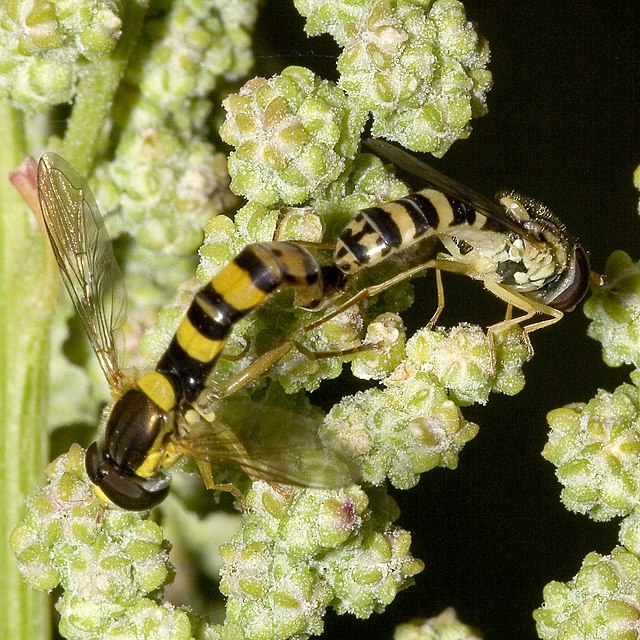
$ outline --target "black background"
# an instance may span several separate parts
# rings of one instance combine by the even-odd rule
[[[553,327],[533,335],[535,358],[526,365],[527,386],[517,397],[493,396],[487,406],[464,409],[465,416],[481,424],[480,434],[464,448],[457,471],[437,469],[425,475],[412,491],[393,493],[403,510],[399,524],[413,533],[413,553],[427,564],[413,588],[401,593],[385,613],[363,622],[348,616],[327,616],[326,637],[392,638],[394,626],[411,618],[434,616],[447,606],[455,606],[462,620],[480,629],[487,638],[537,638],[531,611],[541,603],[543,586],[551,580],[571,580],[589,550],[608,554],[616,543],[617,523],[594,523],[561,507],[554,468],[539,455],[546,440],[546,412],[569,402],[588,401],[600,386],[610,391],[627,379],[629,369],[610,369],[601,362],[599,344],[585,336],[587,322],[579,308]],[[593,270],[602,273],[607,256],[619,247],[638,259],[638,195],[632,184],[632,172],[639,162],[639,81],[638,28],[640,24],[640,2],[576,2],[545,0],[533,3],[476,0],[465,2],[468,17],[477,22],[491,44],[494,87],[489,96],[489,115],[476,121],[470,139],[458,142],[436,166],[489,196],[501,188],[513,188],[537,198],[554,210],[590,251]],[[257,74],[268,76],[291,64],[308,66],[329,79],[336,79],[335,62],[338,49],[329,37],[307,39],[303,32],[303,22],[286,1],[272,0],[262,5],[257,52]],[[465,320],[492,323],[504,312],[477,283],[446,277],[447,306],[441,322],[446,325]],[[430,315],[435,300],[428,277],[416,285],[426,301],[422,313]]]

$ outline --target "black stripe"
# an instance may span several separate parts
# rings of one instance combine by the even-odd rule
[[[414,238],[419,238],[431,229],[436,230],[440,221],[440,217],[435,207],[431,201],[421,193],[417,192],[398,200],[405,208],[405,209],[410,216],[416,230]]]
[[[447,198],[450,204],[453,212],[453,216],[452,225],[473,224],[476,218],[476,213],[473,208],[458,200],[453,198]]]
[[[255,252],[252,245],[247,245],[234,259],[235,264],[248,273],[255,287],[266,293],[271,293],[282,284],[281,274],[274,274],[267,264],[266,265]]]
[[[188,309],[186,316],[191,323],[201,335],[211,340],[224,340],[234,319],[229,320],[229,314],[225,315],[219,312],[218,307],[214,308],[214,311],[218,312],[214,318],[208,313],[208,302],[203,306],[197,303],[200,293],[198,292]]]
[[[344,246],[339,249],[336,253],[336,260],[340,260],[348,254],[346,253],[351,253],[356,263],[360,265],[367,265],[371,260],[373,253],[369,251],[364,245],[360,243],[360,239],[371,232],[364,231],[354,234],[349,226],[348,227],[343,230],[339,237]]]
[[[216,311],[218,324],[224,327],[226,322],[227,331],[231,324],[243,317],[247,313],[237,309],[232,305],[226,302],[224,298],[215,289],[212,282],[199,289],[196,295],[208,306]]]
[[[400,230],[391,213],[385,210],[384,206],[364,209],[360,212],[367,217],[373,226],[373,230],[379,232],[384,244],[390,248],[399,248],[402,244],[402,236]]]
[[[189,402],[193,402],[197,397],[204,387],[209,374],[215,363],[217,358],[207,362],[202,362],[189,356],[179,344],[175,335],[169,346],[156,366],[156,370],[177,382],[174,386],[182,391],[182,397]]]

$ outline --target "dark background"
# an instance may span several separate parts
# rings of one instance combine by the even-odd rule
[[[462,620],[482,630],[486,638],[537,638],[531,611],[541,603],[543,586],[551,580],[567,581],[575,575],[589,550],[608,554],[617,542],[617,523],[594,523],[561,507],[554,468],[539,455],[546,440],[546,412],[569,402],[588,401],[600,386],[610,391],[628,378],[628,368],[610,369],[601,362],[599,344],[585,336],[587,322],[580,309],[552,327],[534,334],[535,358],[526,365],[527,386],[517,397],[493,396],[487,406],[467,408],[464,415],[481,425],[479,436],[464,448],[457,471],[437,469],[424,475],[419,485],[409,492],[394,492],[403,512],[398,524],[413,533],[413,553],[427,564],[414,587],[400,594],[386,612],[363,622],[348,616],[327,616],[326,637],[392,638],[394,626],[415,617],[430,617],[451,604]],[[489,96],[489,115],[476,121],[470,139],[458,142],[436,166],[489,196],[501,188],[514,188],[547,204],[581,240],[590,252],[593,270],[602,273],[607,256],[619,247],[638,259],[638,194],[632,184],[632,172],[639,162],[639,49],[640,3],[631,1],[605,3],[544,0],[534,3],[468,0],[464,7],[491,44],[494,87]],[[330,37],[307,39],[303,32],[303,20],[282,0],[266,1],[261,12],[257,72],[268,77],[288,64],[301,64],[335,80],[336,47]],[[477,283],[446,275],[447,306],[441,322],[446,325],[465,320],[492,323],[504,312]],[[416,284],[426,300],[435,301],[428,277]],[[478,317],[478,307],[492,317]]]

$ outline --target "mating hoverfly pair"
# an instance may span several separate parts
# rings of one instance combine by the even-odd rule
[[[429,268],[459,272],[480,280],[488,290],[525,314],[495,326],[526,322],[538,311],[549,318],[522,326],[526,334],[555,322],[580,301],[589,285],[589,264],[583,248],[544,206],[515,194],[501,194],[496,203],[481,196],[386,142],[370,141],[373,150],[426,181],[431,186],[393,202],[359,211],[337,238],[331,265],[321,267],[309,248],[297,242],[275,241],[248,245],[196,293],[168,347],[153,371],[129,381],[117,365],[114,333],[121,319],[124,297],[121,277],[99,210],[87,184],[68,163],[55,154],[45,153],[39,161],[37,173],[38,195],[47,232],[64,281],[115,398],[100,440],[88,447],[85,467],[99,497],[127,510],[147,510],[159,504],[169,492],[170,478],[163,472],[185,454],[194,458],[208,487],[222,487],[212,482],[210,462],[219,459],[232,461],[252,478],[264,478],[278,483],[323,486],[325,479],[296,474],[251,454],[225,423],[199,409],[199,400],[206,392],[207,380],[235,323],[281,288],[290,287],[295,291],[294,305],[313,309],[340,295],[344,282],[353,274],[430,238],[438,244],[430,259],[381,284],[363,289],[306,328],[314,328],[361,300]],[[291,342],[268,353],[226,387],[226,395],[262,374],[295,344]],[[337,483],[345,474],[328,474]]]

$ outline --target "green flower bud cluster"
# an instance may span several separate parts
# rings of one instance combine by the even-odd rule
[[[10,542],[24,580],[34,589],[49,591],[60,584],[66,592],[56,605],[61,617],[60,632],[68,639],[140,637],[187,639],[191,637],[191,624],[186,613],[167,604],[158,604],[152,596],[173,577],[168,558],[168,546],[159,527],[139,514],[106,507],[97,500],[84,470],[84,450],[75,444],[68,454],[57,459],[47,469],[49,484],[27,499],[27,512],[22,522],[12,532]]]
[[[122,24],[122,3],[118,0],[91,0],[78,2],[73,0],[8,0],[0,10],[0,41],[4,55],[0,67],[0,92],[9,95],[13,101],[27,111],[41,110],[49,106],[70,101],[74,95],[76,83],[83,72],[83,62],[97,60],[111,53],[119,40]]]
[[[231,79],[246,71],[252,62],[249,34],[256,17],[256,3],[252,0],[230,3],[221,1],[207,3],[200,0],[182,0],[171,4],[168,12],[156,11],[144,24],[142,37],[136,48],[115,108],[115,123],[123,128],[118,133],[118,145],[113,162],[104,163],[97,168],[96,195],[110,221],[110,232],[125,232],[135,237],[136,243],[150,250],[177,255],[193,253],[202,242],[202,229],[207,221],[222,209],[236,204],[229,194],[225,155],[217,152],[207,138],[207,123],[212,107],[209,95],[220,79]],[[119,103],[127,106],[123,109],[118,108]]]
[[[266,206],[283,204],[294,205],[306,202],[324,190],[344,172],[356,154],[359,134],[364,126],[366,113],[333,84],[319,79],[310,71],[301,67],[287,67],[281,74],[270,79],[254,78],[244,85],[239,92],[226,98],[223,103],[228,115],[219,132],[222,139],[236,148],[229,158],[229,172],[232,178],[231,189],[236,193]]]
[[[482,636],[475,630],[459,621],[455,610],[449,607],[437,616],[424,620],[417,620],[407,624],[403,624],[396,628],[394,635],[394,640],[482,640]]]
[[[547,416],[551,428],[548,441],[543,451],[543,456],[557,467],[557,475],[563,486],[562,500],[569,509],[581,513],[586,513],[595,520],[607,520],[616,516],[625,516],[637,509],[640,490],[640,400],[638,393],[640,373],[631,374],[633,384],[623,384],[612,393],[600,390],[587,404],[575,404],[552,411]]]
[[[250,32],[257,15],[254,0],[231,3],[181,0],[168,6],[158,2],[152,6],[114,107],[114,130],[111,135],[118,143],[113,160],[98,165],[92,185],[112,237],[126,235],[134,238],[123,253],[126,276],[136,308],[129,314],[130,344],[138,345],[141,329],[150,326],[150,320],[193,272],[195,253],[201,243],[206,222],[223,210],[237,206],[237,199],[229,192],[226,159],[207,139],[212,104],[209,95],[219,81],[234,79],[251,65]],[[144,341],[143,352],[158,355],[160,351],[155,338],[164,328],[152,329]],[[154,279],[149,279],[149,264],[153,264]]]
[[[588,335],[602,343],[604,361],[611,366],[619,366],[623,364],[632,364],[640,368],[640,326],[638,319],[640,312],[640,262],[634,262],[624,251],[614,251],[607,261],[602,285],[592,287],[592,296],[584,303],[584,313],[592,321],[588,330]]]
[[[368,482],[378,486],[387,478],[397,488],[406,489],[415,486],[421,474],[437,466],[456,468],[461,448],[477,434],[478,426],[464,419],[457,405],[486,401],[489,390],[518,391],[521,386],[521,367],[528,355],[521,333],[519,342],[514,337],[518,332],[517,328],[498,338],[495,354],[498,359],[493,366],[487,337],[479,327],[464,324],[448,330],[420,330],[406,342],[404,358],[398,363],[405,335],[391,316],[384,316],[370,326],[370,335],[389,335],[391,339],[388,349],[388,370],[384,369],[384,357],[377,361],[375,352],[358,355],[354,369],[358,374],[365,370],[367,377],[378,378],[387,375],[383,382],[385,389],[373,388],[345,398],[332,408],[324,422],[322,435],[351,456],[360,469],[360,476]]]
[[[158,122],[155,126],[148,126],[143,135],[132,129],[122,133],[115,159],[100,166],[96,173],[95,194],[101,204],[111,235],[127,233],[135,237],[137,244],[150,251],[180,256],[195,252],[202,241],[202,230],[207,220],[216,214],[227,201],[227,179],[224,154],[216,153],[213,146],[196,135],[187,137]]]
[[[567,583],[553,582],[544,587],[544,605],[533,612],[541,640],[563,640],[589,638],[633,639],[637,637],[640,620],[640,558],[621,547],[616,547],[608,557],[594,552],[588,554],[575,578]]]
[[[231,2],[224,0],[179,0],[169,4],[168,14],[158,9],[159,3],[152,7],[151,14],[144,26],[142,36],[127,71],[126,82],[139,90],[144,99],[160,113],[170,113],[178,126],[187,113],[191,116],[190,123],[197,112],[205,119],[211,110],[209,96],[221,80],[231,81],[240,78],[248,72],[253,62],[251,50],[251,33],[257,17],[257,0],[238,0]]]
[[[366,481],[378,486],[386,477],[397,488],[408,489],[416,485],[422,473],[438,466],[454,468],[458,465],[458,454],[464,445],[476,435],[479,426],[465,420],[456,403],[484,402],[490,389],[493,376],[490,351],[485,334],[477,327],[461,325],[448,331],[421,329],[407,342],[405,356],[383,381],[386,389],[374,388],[345,398],[330,410],[323,427],[323,436],[340,443],[343,450],[349,452],[360,469],[360,475]],[[404,335],[390,317],[383,317],[380,330],[374,324],[371,328],[373,332],[384,331],[392,335],[389,364],[395,364],[399,357]],[[379,362],[377,371],[366,360],[376,358],[375,354],[358,355],[355,371],[360,373],[366,363],[370,377],[380,377],[387,372]]]
[[[409,585],[414,575],[422,570],[423,564],[411,556],[409,551],[410,535],[391,524],[399,514],[393,500],[379,491],[370,496],[358,487],[336,491],[304,490],[300,489],[276,490],[263,482],[257,482],[247,496],[247,513],[235,538],[220,548],[224,563],[220,588],[228,596],[227,619],[211,636],[217,638],[304,638],[322,631],[322,617],[328,606],[363,617],[384,609],[399,590]]]
[[[407,356],[410,363],[421,371],[430,373],[448,392],[450,396],[458,405],[465,406],[477,403],[486,404],[491,391],[499,391],[506,394],[514,395],[520,392],[524,386],[522,367],[528,356],[527,348],[522,336],[521,330],[516,327],[506,332],[492,333],[494,356],[499,363],[494,376],[491,348],[487,335],[477,326],[463,323],[448,330],[438,329],[434,331],[423,329],[417,332],[407,344]]]
[[[486,95],[491,86],[491,73],[485,69],[489,59],[489,45],[466,18],[463,4],[455,0],[438,0],[426,2],[413,2],[406,0],[371,0],[341,3],[337,9],[335,3],[324,0],[297,0],[296,7],[308,19],[306,29],[309,34],[330,33],[344,50],[337,63],[341,74],[340,85],[350,96],[373,114],[372,135],[386,137],[416,151],[428,151],[441,157],[456,139],[469,137],[470,119],[486,114]]]

